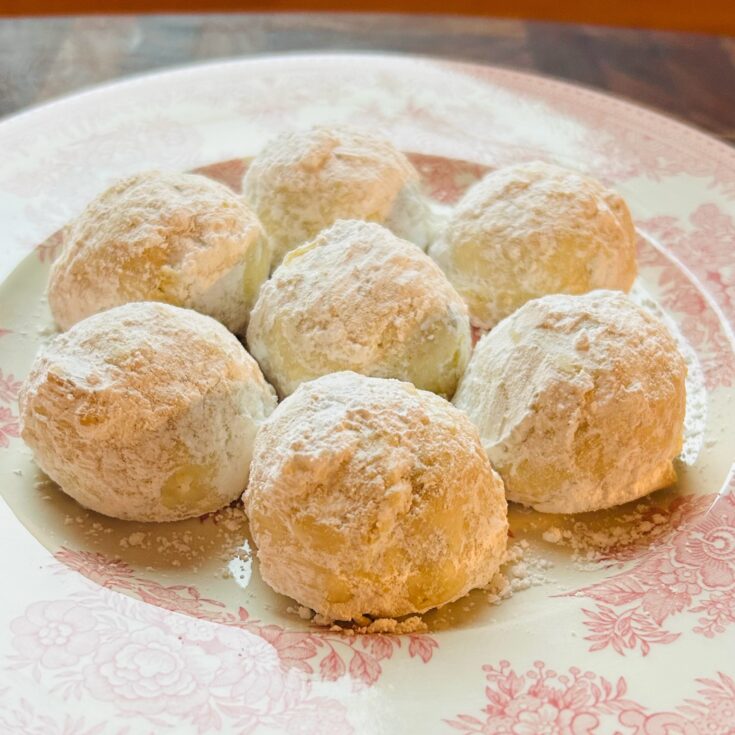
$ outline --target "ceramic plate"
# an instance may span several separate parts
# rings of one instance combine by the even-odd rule
[[[687,127],[631,105],[570,85],[504,70],[401,57],[316,55],[261,58],[187,68],[102,87],[22,114],[0,124],[0,493],[0,589],[0,732],[28,735],[123,735],[157,733],[485,733],[593,735],[735,733],[735,497],[732,471],[735,454],[735,358],[731,327],[735,313],[735,151]],[[248,159],[279,129],[343,120],[380,131],[411,155],[436,202],[450,203],[486,170],[512,162],[542,158],[592,173],[619,189],[632,207],[640,236],[637,296],[672,322],[690,358],[686,453],[678,463],[679,485],[616,511],[567,519],[511,510],[512,536],[506,590],[480,591],[426,618],[427,629],[399,636],[361,635],[317,628],[298,616],[294,603],[269,591],[260,579],[241,513],[237,507],[204,519],[155,526],[118,522],[82,510],[39,474],[19,436],[17,391],[37,349],[54,332],[43,293],[48,269],[59,245],[58,229],[114,179],[145,169],[200,170],[237,187]]]

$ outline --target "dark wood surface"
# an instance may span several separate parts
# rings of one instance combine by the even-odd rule
[[[6,115],[51,98],[70,93],[90,85],[149,70],[210,59],[266,53],[315,50],[388,51],[434,55],[537,72],[577,82],[627,98],[689,122],[731,142],[735,142],[735,38],[704,35],[534,22],[431,16],[307,14],[79,17],[0,20],[0,115]]]
[[[0,16],[59,15],[161,13],[267,12],[332,13],[347,10],[364,13],[428,13],[478,16],[486,18],[506,18],[574,23],[587,23],[636,28],[647,28],[735,35],[735,8],[732,0],[624,0],[618,3],[607,0],[452,0],[451,4],[443,0],[348,0],[266,0],[0,0]]]

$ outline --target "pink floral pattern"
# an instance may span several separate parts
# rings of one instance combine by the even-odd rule
[[[689,217],[689,230],[672,217],[656,217],[638,222],[641,229],[660,240],[677,255],[683,259],[706,285],[715,300],[729,319],[735,319],[735,266],[727,259],[735,238],[735,220],[724,214],[715,204],[703,204]],[[648,253],[646,264],[658,268],[658,283],[662,290],[661,303],[665,308],[682,314],[680,321],[682,332],[697,350],[708,388],[735,386],[735,357],[731,343],[717,314],[707,302],[704,296],[684,274],[676,264],[651,248]]]
[[[20,433],[19,417],[14,414],[10,407],[0,405],[0,448],[6,448],[10,446],[10,439],[19,437]],[[13,374],[5,375],[0,367],[0,404],[4,403],[13,404],[17,401],[19,391],[22,383],[16,379]],[[0,329],[0,338],[10,333],[10,330]]]
[[[52,263],[60,253],[63,242],[63,230],[58,230],[51,235],[36,247],[36,252],[39,258],[42,263]]]
[[[37,661],[41,667],[55,669],[75,665],[81,657],[92,652],[98,644],[98,638],[94,630],[96,620],[91,613],[77,603],[66,600],[33,603],[27,610],[25,617],[14,620],[10,627],[15,635],[13,642],[16,649],[23,656]]]
[[[21,386],[21,381],[15,379],[13,374],[4,375],[2,370],[0,367],[0,402],[12,403],[17,400],[19,391]]]
[[[219,658],[186,643],[178,637],[152,626],[133,632],[129,637],[113,639],[101,645],[83,672],[84,687],[97,699],[115,702],[120,710],[144,715],[187,714],[200,708],[205,704],[209,688],[220,668]]]
[[[587,141],[595,147],[597,153],[605,161],[601,165],[602,173],[612,180],[621,181],[642,176],[660,182],[667,177],[685,174],[695,177],[711,177],[722,189],[728,195],[735,198],[735,176],[731,168],[715,158],[703,157],[699,151],[695,152],[680,148],[672,156],[672,148],[669,141],[652,135],[650,131],[620,126],[616,129],[614,137],[609,137],[602,142],[599,137],[595,142],[592,132],[588,134]]]
[[[683,501],[685,510],[669,538],[656,542],[631,568],[602,581],[577,590],[566,595],[595,601],[595,608],[583,608],[591,652],[610,648],[621,655],[638,649],[644,657],[651,652],[652,646],[671,643],[680,637],[681,632],[670,629],[670,620],[681,613],[700,614],[691,631],[709,638],[722,633],[735,622],[735,492],[720,496],[699,496]]]
[[[735,242],[735,219],[725,213],[714,202],[702,203],[691,215],[685,224],[670,216],[656,216],[638,223],[641,229],[662,241],[666,248],[682,258],[687,265],[708,287],[725,314],[731,319],[735,319],[735,264],[732,257],[732,249]],[[696,304],[692,303],[689,308],[696,308]],[[670,297],[676,297],[673,292]]]
[[[193,127],[164,114],[154,115],[144,119],[123,122],[102,130],[98,119],[75,120],[75,124],[58,126],[54,143],[54,165],[49,165],[48,157],[34,156],[36,164],[20,167],[13,172],[10,166],[0,181],[6,186],[10,185],[16,194],[32,200],[38,196],[39,179],[58,187],[68,186],[69,181],[83,182],[84,189],[94,189],[106,170],[123,168],[130,170],[131,161],[140,164],[131,171],[146,169],[146,164],[150,165],[150,152],[144,153],[147,145],[154,139],[162,151],[166,151],[171,169],[179,166],[200,143],[200,135]],[[95,150],[95,166],[90,166],[90,159],[80,152],[80,143]],[[34,145],[31,138],[29,148],[36,149],[47,141],[39,141]]]
[[[319,735],[329,733],[344,735],[353,732],[345,705],[335,699],[315,694],[310,680],[300,671],[283,666],[277,648],[264,638],[244,629],[222,626],[168,614],[151,607],[90,585],[86,591],[77,592],[65,600],[36,602],[10,624],[16,653],[6,658],[8,672],[30,671],[35,680],[64,702],[83,701],[112,705],[120,715],[144,717],[156,730],[185,725],[197,733],[221,731],[249,733],[262,726],[280,731]],[[0,711],[0,724],[4,719],[9,732],[34,733],[33,725],[47,724],[43,733],[95,733],[103,731],[103,724],[86,726],[82,721],[46,722],[21,701]],[[17,727],[27,725],[26,729],[10,729],[14,718]]]
[[[129,735],[130,731],[128,727],[120,727],[108,728],[108,722],[102,720],[93,725],[86,717],[74,717],[61,713],[40,712],[25,697],[15,700],[11,698],[9,689],[0,689],[0,731],[9,735]]]
[[[471,185],[481,178],[491,169],[487,166],[467,161],[454,160],[435,156],[417,154],[408,154],[409,158],[419,172],[426,192],[434,199],[445,204],[454,204]]]
[[[735,155],[729,147],[691,127],[679,124],[665,117],[591,91],[559,84],[550,80],[540,80],[534,76],[510,71],[460,65],[465,72],[504,86],[514,93],[528,92],[533,98],[542,98],[547,105],[574,120],[585,123],[585,132],[579,144],[598,175],[618,182],[644,176],[659,183],[669,177],[683,174],[708,178],[728,196],[735,200]]]
[[[650,712],[640,703],[627,697],[628,685],[623,676],[613,682],[593,672],[572,667],[567,674],[559,674],[539,660],[525,673],[517,674],[509,661],[501,661],[498,666],[483,665],[487,684],[485,691],[487,702],[481,716],[461,714],[446,722],[455,731],[488,735],[603,735],[608,733],[636,735],[733,735],[735,719],[735,680],[720,672],[715,679],[697,679],[699,699],[692,699],[676,708],[678,712]]]
[[[329,631],[290,631],[278,626],[251,619],[247,610],[241,607],[235,612],[228,610],[223,602],[203,597],[195,587],[182,585],[163,585],[156,581],[135,576],[133,569],[123,562],[109,559],[98,553],[72,550],[63,548],[54,556],[66,566],[80,573],[107,589],[124,592],[157,607],[247,631],[265,640],[277,654],[282,666],[315,675],[326,681],[335,681],[348,673],[352,681],[367,687],[375,683],[383,673],[382,663],[400,653],[428,664],[439,644],[432,636],[417,633],[402,636],[374,634],[337,633]]]
[[[242,179],[248,167],[249,160],[245,159],[233,159],[228,161],[220,162],[192,170],[196,173],[207,176],[226,185],[237,193],[240,193],[242,188]]]
[[[10,439],[20,437],[20,431],[19,418],[13,414],[10,408],[6,407],[0,406],[0,448],[7,448],[10,444]]]
[[[660,303],[667,310],[677,315],[677,320],[682,333],[696,350],[708,389],[735,386],[735,355],[720,317],[702,292],[679,266],[653,245],[642,239],[639,248],[639,263],[647,267],[649,278],[655,279],[660,290]],[[693,251],[686,255],[686,251],[696,247],[691,244],[702,234],[696,229],[689,238],[672,217],[657,217],[639,222],[639,227],[647,236],[660,241],[673,252],[687,258],[686,263],[701,261],[702,256]],[[702,278],[723,309],[732,309],[731,305],[723,297],[724,283],[730,283],[735,277],[735,268],[730,276],[724,267],[717,273],[705,272],[695,266],[693,270]],[[726,250],[725,245],[721,243],[722,250]]]

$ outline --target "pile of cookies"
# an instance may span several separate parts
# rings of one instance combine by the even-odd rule
[[[474,185],[448,214],[437,214],[409,160],[384,139],[346,127],[320,127],[278,136],[253,160],[244,177],[242,195],[200,175],[151,172],[127,178],[100,195],[65,229],[63,251],[52,267],[47,295],[61,333],[39,352],[21,392],[22,435],[45,472],[83,506],[122,519],[169,522],[214,511],[242,497],[266,583],[329,618],[346,620],[420,613],[459,598],[492,579],[503,559],[508,531],[506,498],[544,512],[577,513],[623,504],[676,480],[672,463],[682,447],[686,365],[665,325],[625,296],[636,276],[634,226],[622,197],[589,177],[544,162],[524,163],[493,171]]]

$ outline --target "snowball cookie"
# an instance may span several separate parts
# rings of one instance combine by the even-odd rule
[[[280,262],[286,253],[340,219],[361,219],[382,223],[398,235],[425,249],[430,238],[431,214],[427,203],[419,191],[418,174],[407,158],[388,141],[349,127],[320,127],[282,134],[269,143],[253,161],[244,177],[243,192],[265,226],[274,249],[274,266]]]
[[[137,521],[171,521],[211,512],[236,499],[246,486],[256,429],[275,407],[275,397],[255,362],[232,334],[212,318],[165,304],[148,302],[127,304],[87,318],[53,340],[37,357],[20,394],[22,435],[42,469],[81,505],[110,516]]]
[[[467,307],[435,263],[416,246],[401,240],[380,225],[353,220],[339,221],[312,241],[289,253],[269,281],[264,284],[253,312],[247,334],[249,349],[281,396],[289,395],[303,382],[335,371],[349,370],[378,377],[405,379],[421,388],[451,397],[470,357],[471,339]]]
[[[63,251],[52,267],[48,291],[49,301],[54,318],[63,329],[94,313],[131,301],[160,301],[191,308],[214,317],[233,332],[243,332],[259,288],[270,269],[270,251],[261,225],[245,203],[228,188],[203,176],[191,174],[148,172],[122,180],[91,202],[86,209],[65,231]]]
[[[263,577],[271,587],[330,618],[347,620],[366,615],[389,617],[422,612],[460,598],[471,589],[488,583],[501,563],[507,540],[507,507],[500,478],[493,472],[472,422],[445,400],[404,382],[367,377],[343,371],[304,384],[275,410],[256,438],[250,481],[244,497]]]
[[[665,325],[617,291],[597,291],[581,296],[556,295],[530,301],[480,340],[454,399],[455,405],[466,412],[477,426],[489,458],[504,480],[507,498],[544,512],[571,513],[591,511],[625,503],[676,481],[672,461],[682,448],[686,365]]]
[[[624,200],[615,192],[593,179],[551,164],[532,162],[503,168],[489,174],[468,191],[451,216],[445,230],[429,251],[468,303],[473,324],[487,330],[530,299],[554,293],[578,294],[601,288],[628,291],[636,276],[636,239],[633,223]]]

